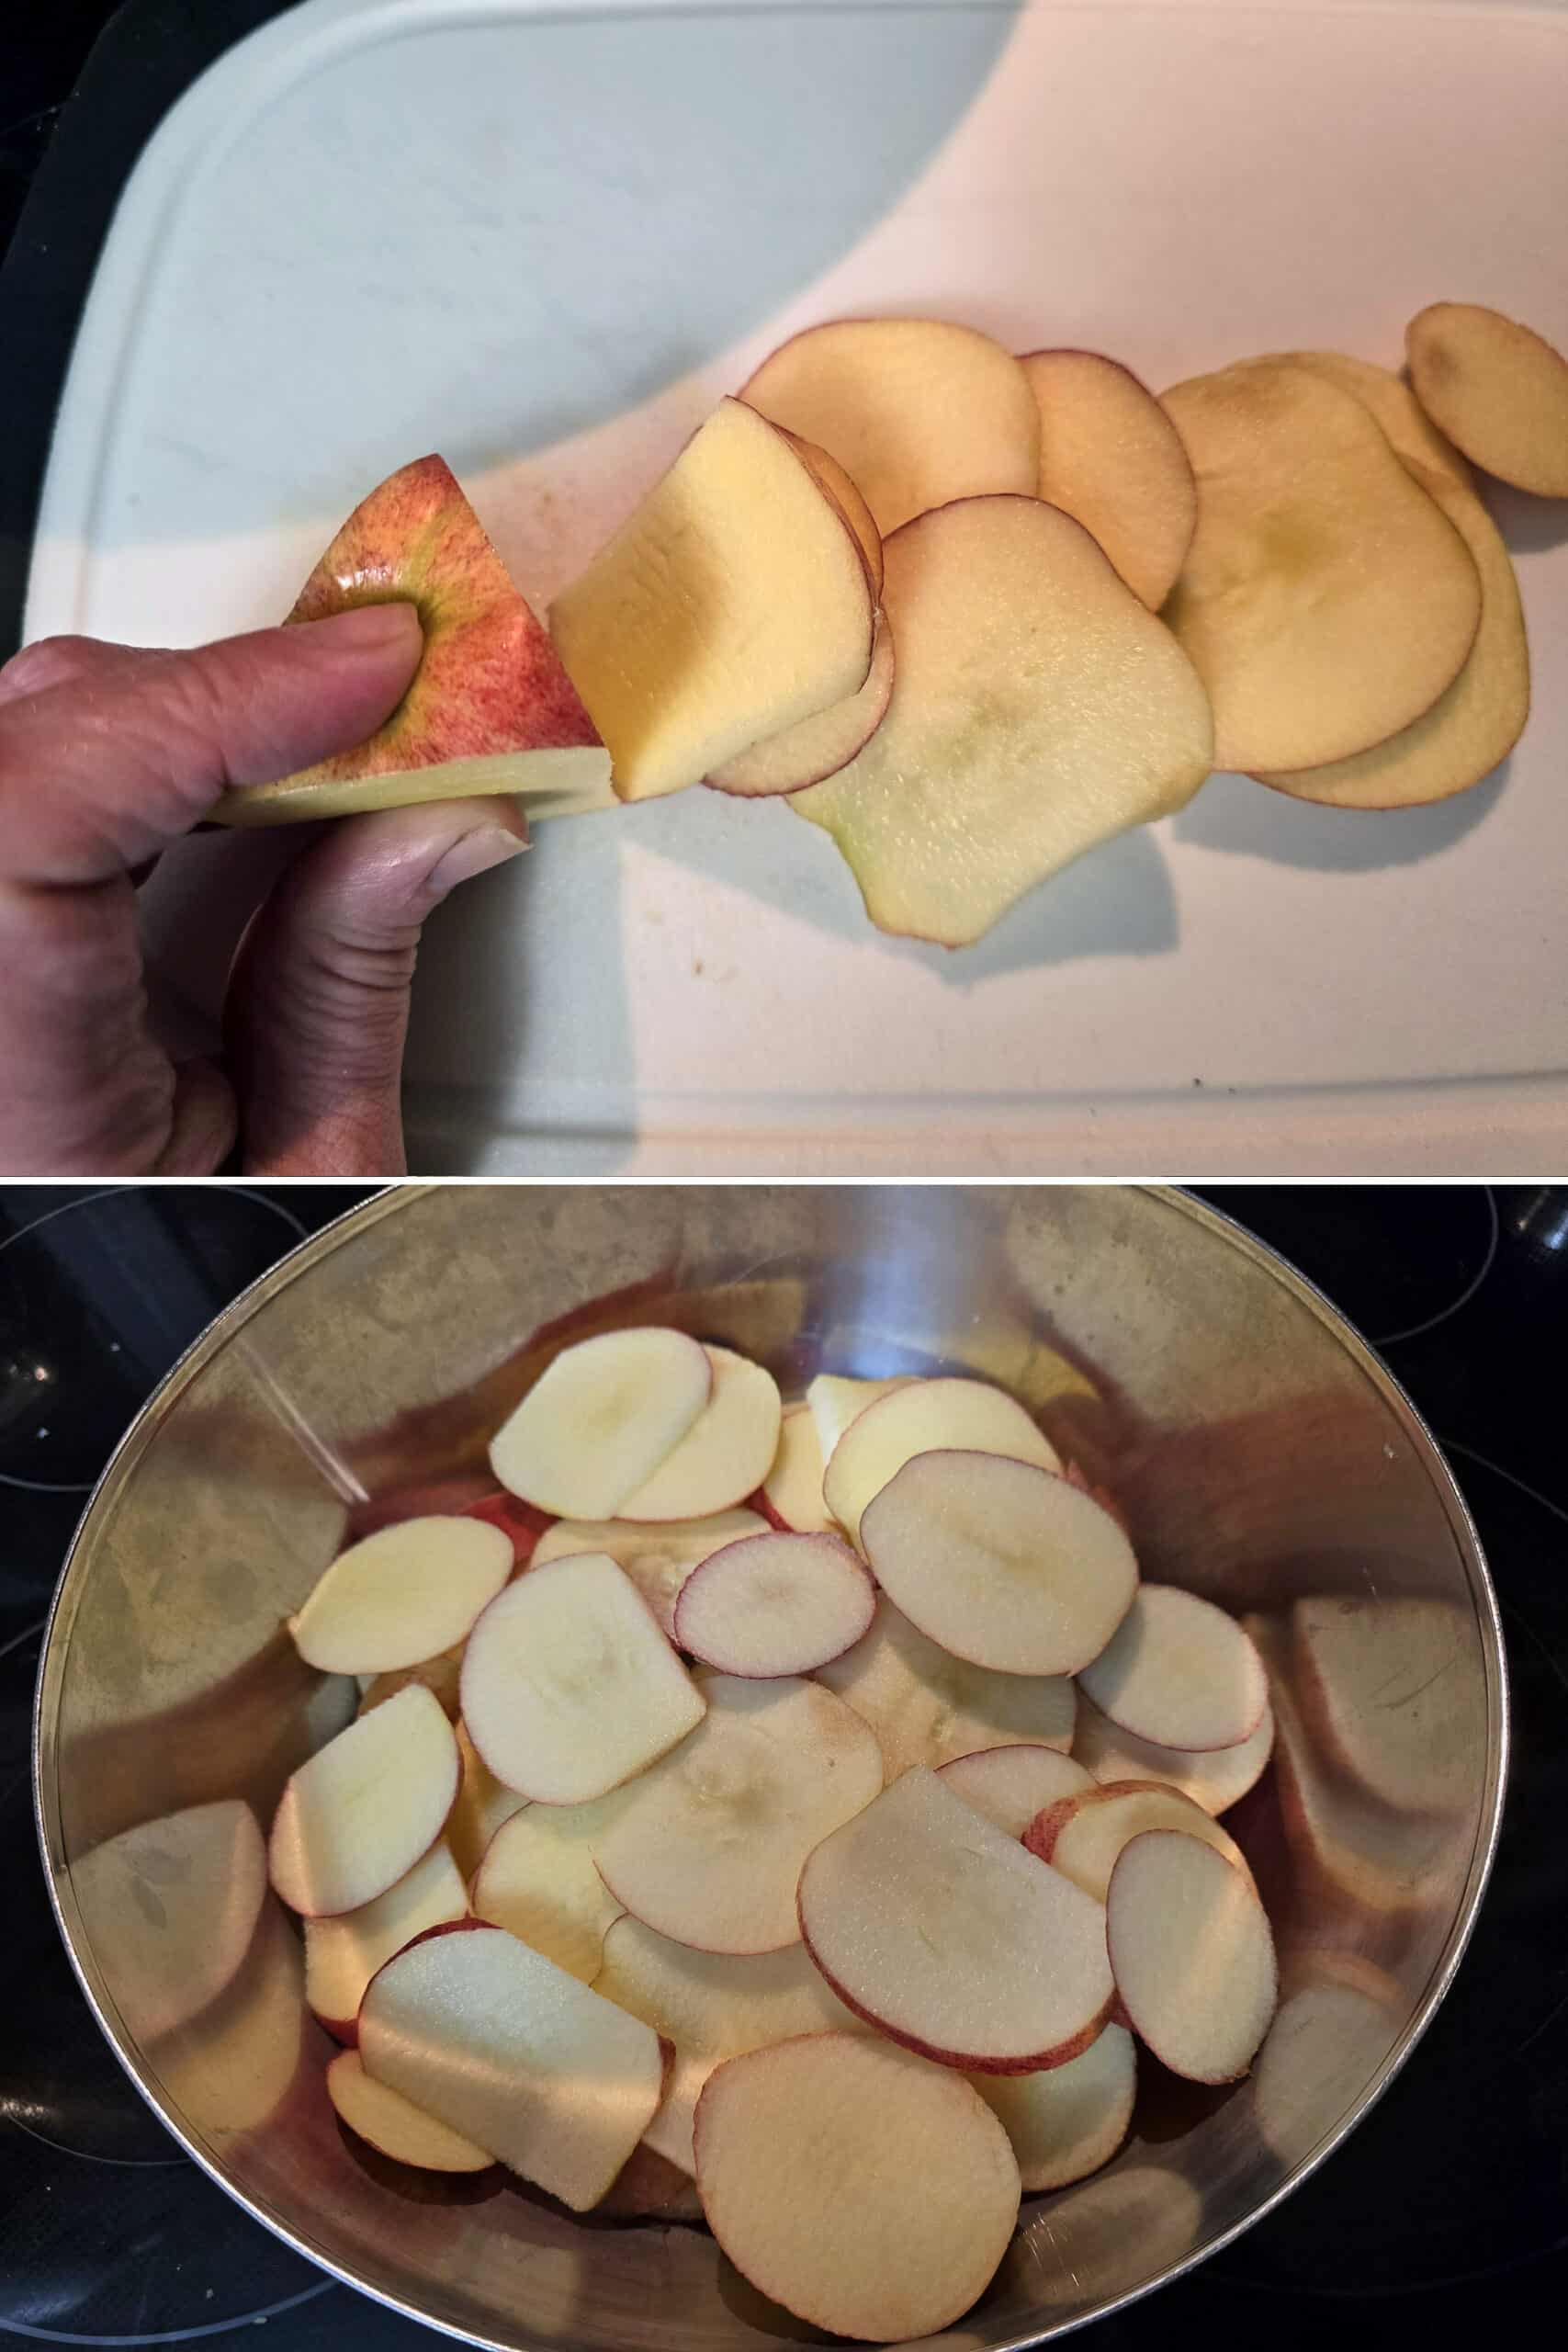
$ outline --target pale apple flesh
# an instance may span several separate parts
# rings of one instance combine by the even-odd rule
[[[567,1348],[557,1355],[495,1434],[489,1452],[491,1468],[503,1487],[537,1507],[572,1519],[618,1516],[626,1499],[653,1476],[707,1408],[714,1387],[710,1353],[683,1333],[658,1327],[633,1328],[598,1334]]]
[[[967,1804],[1008,1835],[1021,1838],[1038,1815],[1059,1802],[1095,1786],[1092,1775],[1080,1764],[1052,1747],[1021,1744],[983,1748],[956,1758],[936,1768],[940,1778]]]
[[[358,2008],[369,1981],[386,1961],[430,1928],[464,1918],[468,1911],[468,1893],[462,1875],[446,1842],[440,1841],[384,1894],[351,1913],[305,1920],[305,1998],[313,2014],[335,2039],[351,2046],[356,2038]]]
[[[859,1539],[863,1515],[869,1504],[913,1457],[933,1451],[971,1451],[1012,1458],[1050,1471],[1060,1470],[1060,1456],[1024,1408],[1003,1390],[972,1378],[945,1377],[900,1382],[888,1393],[870,1400],[834,1445],[823,1476],[824,1503],[853,1540]]]
[[[1473,463],[1497,478],[1541,497],[1568,498],[1568,359],[1537,333],[1495,311],[1472,304],[1439,301],[1418,313],[1406,329],[1406,355],[1416,396],[1438,425]]]
[[[1179,1790],[1216,1818],[1247,1795],[1269,1767],[1275,1743],[1275,1721],[1272,1707],[1267,1705],[1256,1731],[1245,1741],[1225,1748],[1204,1751],[1178,1749],[1141,1739],[1111,1722],[1080,1689],[1071,1754],[1097,1781],[1154,1781]]]
[[[1132,2120],[1136,2085],[1135,2046],[1130,2031],[1111,2023],[1089,2048],[1062,2066],[1021,2075],[976,2075],[968,2077],[1007,2132],[1019,2166],[1024,2194],[1036,2194],[1065,2187],[1097,2171],[1113,2156],[1125,2140]]]
[[[838,1693],[873,1728],[881,1747],[886,1777],[891,1780],[916,1764],[938,1767],[976,1749],[1010,1743],[1044,1746],[1064,1752],[1073,1747],[1077,1696],[1072,1678],[1012,1675],[956,1659],[921,1634],[884,1595],[868,1633],[844,1655],[819,1668],[817,1679]]]
[[[770,1532],[717,1551],[694,1571],[682,1589],[675,1611],[674,1636],[678,1647],[730,1675],[761,1677],[809,1674],[845,1652],[868,1631],[876,1605],[876,1589],[863,1564],[839,1537]]]
[[[874,1379],[834,1374],[818,1374],[807,1385],[805,1401],[814,1424],[824,1471],[839,1442],[852,1421],[881,1397],[910,1384],[910,1374]]]
[[[1237,1747],[1256,1733],[1269,1702],[1269,1680],[1262,1660],[1244,1628],[1216,1605],[1182,1589],[1144,1583],[1111,1641],[1077,1678],[1093,1703],[1123,1730],[1168,1747],[1204,1750]]]
[[[584,1984],[592,1984],[602,1964],[605,1934],[623,1908],[609,1894],[593,1860],[596,1846],[628,1799],[625,1789],[581,1804],[529,1804],[499,1827],[472,1879],[472,1908],[476,1917],[513,1934]]]
[[[499,1781],[476,1751],[459,1711],[455,1725],[461,1773],[457,1798],[446,1827],[446,1840],[466,1883],[472,1880],[495,1833],[504,1822],[527,1804],[530,1800]]]
[[[1212,1847],[1246,1875],[1250,1875],[1244,1855],[1229,1834],[1194,1801],[1158,1781],[1107,1783],[1055,1801],[1030,1823],[1022,1837],[1028,1849],[1066,1875],[1097,1901],[1104,1902],[1116,1859],[1134,1836],[1157,1828],[1194,1837]]]
[[[750,1509],[734,1509],[690,1520],[657,1521],[559,1520],[541,1536],[534,1555],[534,1566],[580,1553],[603,1553],[611,1556],[637,1588],[667,1637],[674,1639],[674,1610],[683,1583],[698,1564],[722,1546],[767,1531],[768,1521]]]
[[[210,814],[219,823],[250,825],[302,821],[424,800],[488,793],[522,795],[542,813],[613,804],[607,753],[546,630],[523,599],[446,461],[434,454],[404,467],[367,494],[322,556],[288,617],[290,623],[310,621],[367,604],[402,601],[415,605],[425,639],[420,667],[397,710],[367,741],[275,783],[225,792]]]
[[[834,1523],[822,1498],[823,1457],[816,1422],[808,1406],[803,1402],[788,1408],[784,1414],[775,1458],[760,1491],[760,1498],[771,1522],[784,1532],[831,1532]]]
[[[274,1817],[268,1847],[272,1885],[286,1904],[304,1917],[332,1916],[357,1909],[383,1894],[407,1873],[440,1836],[458,1794],[459,1761],[453,1728],[432,1692],[416,1683],[350,1724],[299,1768],[286,1785]]]
[[[706,777],[708,786],[737,797],[778,797],[804,789],[836,774],[856,757],[880,727],[891,702],[896,674],[896,655],[891,628],[884,613],[876,616],[871,667],[859,692],[776,736],[753,745]]]
[[[710,1396],[700,1415],[652,1473],[616,1506],[618,1515],[636,1521],[688,1521],[736,1508],[761,1486],[776,1453],[783,1409],[777,1385],[766,1369],[728,1349],[713,1345],[705,1349],[711,1373]]]
[[[1139,1833],[1122,1849],[1112,1870],[1104,1910],[1106,1939],[1120,2002],[1133,2029],[1169,2070],[1190,2080],[1221,2085],[1246,2075],[1274,2015],[1279,1987],[1273,1941],[1268,1919],[1249,1877],[1212,1847],[1182,1832],[1156,1828]]]
[[[846,469],[829,451],[794,433],[786,434],[822,489],[837,503],[855,537],[864,559],[874,599],[880,597],[884,574],[881,534],[866,501]]]
[[[1025,355],[1020,362],[1039,409],[1042,435],[1038,495],[1074,517],[1088,529],[1135,595],[1152,611],[1159,610],[1180,571],[1197,520],[1197,486],[1180,438],[1160,403],[1130,369],[1095,352],[1048,348]]]
[[[297,1647],[306,1662],[328,1672],[378,1674],[419,1666],[464,1640],[473,1623],[512,1575],[514,1550],[503,1532],[471,1516],[421,1516],[397,1522],[353,1544],[330,1565],[289,1625]]]
[[[457,2174],[487,2170],[495,2160],[488,2152],[421,2110],[397,2092],[367,2075],[355,2049],[344,2049],[326,2069],[326,2087],[334,2110],[348,2128],[384,2155],[422,2169]]]

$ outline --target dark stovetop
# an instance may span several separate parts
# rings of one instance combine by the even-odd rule
[[[1513,1679],[1515,1765],[1502,1849],[1478,1930],[1453,1992],[1404,2075],[1324,2170],[1224,2254],[1095,2333],[1114,2352],[1262,2326],[1275,2347],[1313,2346],[1329,2326],[1350,2352],[1381,2352],[1385,2331],[1474,2325],[1518,2335],[1568,2290],[1568,1868],[1560,1825],[1568,1815],[1568,1476],[1561,1438],[1561,1343],[1568,1320],[1568,1190],[1455,1188],[1217,1188],[1208,1195],[1299,1264],[1384,1351],[1448,1449],[1481,1529],[1502,1604]],[[0,2329],[58,2343],[125,2346],[224,2336],[265,2318],[291,2352],[414,2351],[417,2329],[321,2275],[254,2222],[181,2154],[123,2078],[84,2005],[57,1939],[36,1856],[28,1798],[29,1705],[42,1620],[79,1509],[120,1427],[178,1351],[245,1283],[368,1188],[0,1188],[0,1849],[14,1890],[0,1946]]]

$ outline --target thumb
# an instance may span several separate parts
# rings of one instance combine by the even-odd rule
[[[290,868],[246,932],[231,973],[226,1014],[227,1057],[240,1100],[245,1170],[275,1175],[396,1175],[404,1171],[400,1077],[420,931],[426,917],[457,884],[512,857],[527,846],[524,820],[510,800],[487,798],[415,806],[363,816],[334,828]]]

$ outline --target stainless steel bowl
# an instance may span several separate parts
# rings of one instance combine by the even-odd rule
[[[356,2154],[333,2120],[321,2081],[331,2045],[303,2007],[298,1936],[254,1879],[254,1836],[238,1803],[209,1815],[206,1862],[188,1809],[241,1799],[264,1827],[287,1771],[347,1718],[353,1688],[304,1668],[280,1628],[344,1536],[393,1491],[476,1478],[488,1433],[567,1335],[615,1322],[666,1320],[753,1352],[794,1387],[817,1369],[969,1368],[1007,1385],[1128,1511],[1145,1569],[1255,1613],[1274,1672],[1281,1742],[1275,1768],[1230,1817],[1269,1900],[1281,1954],[1284,2007],[1249,2081],[1220,2095],[1147,2075],[1132,2141],[1105,2173],[1026,2207],[1015,2245],[984,2301],[942,2345],[1021,2348],[1103,2313],[1188,2267],[1263,2214],[1335,2148],[1403,2063],[1440,2000],[1467,1939],[1498,1830],[1506,1752],[1505,1670],[1495,1606],[1473,1530],[1447,1469],[1406,1399],[1346,1324],[1266,1250],[1191,1199],[1128,1188],[604,1188],[409,1189],[374,1201],[301,1249],[224,1314],[182,1363],[122,1442],[81,1526],[55,1607],[40,1676],[36,1783],[43,1848],[62,1931],[90,2002],[130,2075],[194,2157],[260,2220],[313,2260],[416,2318],[493,2346],[705,2352],[818,2338],[748,2289],[699,2229],[581,2223],[520,2188],[443,2190]]]

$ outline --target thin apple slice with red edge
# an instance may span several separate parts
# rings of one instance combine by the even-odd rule
[[[744,1956],[700,1951],[665,1938],[628,1915],[609,1928],[594,1990],[650,2026],[672,2045],[676,2053],[673,2078],[645,2142],[690,2175],[695,2170],[691,2132],[697,2098],[713,2068],[726,2059],[805,2033],[830,2030],[862,2032],[867,2030],[836,1998],[799,1943],[773,1952]]]
[[[866,1504],[860,1523],[860,1544],[882,1589],[927,1636],[956,1657],[1000,1672],[1074,1674],[1099,1656],[1132,1605],[1139,1583],[1135,1556],[1122,1524],[1081,1487],[1052,1470],[990,1452],[932,1450],[910,1457]]]
[[[1064,2064],[1089,2046],[1109,2020],[1114,1997],[1102,1906],[977,1814],[933,1772],[917,1767],[815,1849],[801,1873],[797,1898],[802,1935],[811,1956],[840,2000],[887,2035],[941,2064],[976,2072],[1022,2074]]]
[[[696,2110],[696,2176],[706,2219],[722,2251],[754,2288],[813,2327],[871,2341],[925,2340],[961,2317],[985,2290],[1006,2252],[1018,2217],[1020,2174],[1005,2132],[976,2091],[960,2076],[873,2040],[825,2032],[730,2058],[711,2075]]]
[[[604,2197],[648,2128],[663,2095],[664,2058],[658,2035],[502,1929],[482,1927],[424,1939],[386,1962],[367,1988],[359,2016],[359,2053],[367,2074],[576,2211],[587,2211]]]
[[[978,1748],[1010,1743],[1045,1746],[1065,1752],[1072,1747],[1077,1707],[1076,1687],[1071,1678],[1021,1676],[983,1668],[955,1658],[924,1635],[884,1596],[867,1634],[850,1650],[819,1669],[817,1679],[840,1695],[872,1727],[881,1747],[886,1775],[890,1781],[914,1765],[941,1766]]]
[[[784,1408],[774,1461],[759,1492],[759,1499],[769,1522],[783,1532],[815,1533],[834,1532],[834,1522],[822,1499],[822,1452],[815,1419],[808,1406],[802,1402]]]
[[[420,1665],[464,1640],[477,1617],[505,1584],[513,1570],[513,1548],[509,1537],[491,1524],[466,1515],[413,1518],[390,1525],[350,1546],[329,1566],[288,1626],[297,1648],[306,1662],[326,1672],[378,1674]]]
[[[886,718],[863,752],[835,776],[789,797],[788,808],[829,831],[852,870],[871,921],[882,931],[955,947],[972,944],[1033,888],[1088,851],[1129,828],[1176,812],[1190,799],[1213,766],[1213,729],[1208,697],[1194,666],[1162,620],[1146,610],[1081,524],[1030,495],[965,498],[915,518],[886,541],[884,599],[897,651],[894,694]]]
[[[626,801],[655,797],[694,784],[747,748],[858,692],[871,665],[875,599],[863,555],[838,500],[823,490],[792,441],[753,408],[725,399],[615,536],[550,607],[550,627],[556,648],[612,754],[615,790]]]
[[[1136,2087],[1136,2060],[1134,2036],[1120,2025],[1110,2024],[1088,2050],[1060,2067],[1016,2076],[976,2075],[968,2077],[1006,2130],[1019,2165],[1023,2193],[1036,2194],[1067,2186],[1097,2171],[1114,2155],[1126,2138],[1131,2123]]]
[[[1109,1644],[1077,1678],[1090,1699],[1119,1728],[1163,1747],[1200,1751],[1240,1746],[1258,1730],[1269,1702],[1268,1676],[1258,1651],[1241,1625],[1213,1603],[1173,1586],[1145,1583]]]
[[[527,1798],[500,1782],[479,1756],[460,1715],[455,1726],[461,1769],[458,1795],[446,1828],[446,1840],[466,1882],[471,1880],[498,1828],[530,1802]]]
[[[880,598],[884,571],[881,534],[867,503],[848,470],[828,450],[796,434],[786,433],[786,438],[793,444],[825,492],[837,503],[858,543],[865,561],[874,597]]]
[[[912,1385],[913,1376],[907,1374],[876,1379],[819,1373],[807,1385],[805,1401],[812,1418],[824,1470],[846,1428],[869,1406],[899,1388]]]
[[[701,1561],[728,1544],[766,1532],[768,1522],[758,1511],[737,1508],[697,1519],[658,1522],[639,1522],[625,1520],[598,1521],[559,1520],[540,1539],[534,1555],[535,1566],[579,1553],[604,1553],[613,1558],[639,1590],[666,1635],[673,1639],[674,1606],[685,1579]]]
[[[1002,1390],[971,1378],[946,1377],[909,1382],[872,1403],[855,1418],[833,1449],[824,1473],[824,1501],[852,1539],[858,1541],[864,1508],[913,1456],[936,1450],[965,1450],[1000,1455],[1059,1472],[1060,1457],[1022,1407]]]
[[[478,1621],[467,1645],[461,1680],[462,1717],[477,1753],[499,1781],[535,1801],[563,1806],[602,1797],[675,1747],[703,1718],[705,1705],[635,1586],[607,1555],[579,1555],[535,1567],[508,1586]]]
[[[597,1865],[610,1894],[632,1915],[668,1938],[710,1951],[747,1955],[777,1950],[799,1941],[795,1889],[808,1853],[874,1799],[884,1785],[881,1755],[875,1737],[849,1706],[814,1683],[792,1678],[760,1682],[716,1673],[702,1683],[708,1711],[698,1731],[628,1790],[626,1806],[595,1847]]]
[[[680,1648],[728,1675],[766,1678],[807,1675],[845,1652],[867,1632],[876,1608],[876,1589],[863,1564],[839,1536],[769,1532],[724,1547],[700,1565],[683,1585],[674,1613],[674,1640]]]
[[[1111,1872],[1122,1849],[1136,1836],[1157,1828],[1198,1838],[1250,1877],[1245,1857],[1232,1838],[1208,1813],[1181,1792],[1159,1782],[1125,1781],[1099,1785],[1055,1801],[1029,1824],[1022,1835],[1026,1849],[1065,1874],[1097,1900],[1104,1903]]]
[[[440,1836],[458,1794],[459,1761],[455,1734],[436,1699],[417,1683],[350,1724],[297,1770],[286,1784],[273,1821],[269,1845],[270,1881],[281,1899],[304,1917],[329,1917],[355,1910],[383,1894],[407,1873]]]
[[[94,1934],[115,1951],[115,1999],[127,2025],[144,2046],[186,2028],[236,1984],[252,1952],[267,1892],[267,1849],[251,1806],[238,1799],[220,1799],[133,1825],[73,1858],[71,1866],[76,1896]]]
[[[344,2049],[328,2064],[325,2080],[330,2100],[342,2123],[382,2154],[421,2169],[451,2174],[471,2174],[491,2168],[496,2161],[491,2154],[415,2106],[399,2093],[367,2075],[356,2049]]]
[[[355,1911],[338,1916],[308,1918],[305,1923],[305,2002],[333,2038],[351,2046],[356,2038],[358,2008],[371,1977],[387,1960],[429,1928],[465,1917],[469,1908],[465,1881],[446,1842],[440,1841],[382,1895]]]
[[[615,1507],[618,1516],[644,1522],[687,1521],[735,1508],[761,1484],[776,1451],[783,1409],[777,1385],[765,1368],[725,1347],[706,1347],[711,1374],[710,1396],[699,1416],[651,1475]]]
[[[1129,587],[1152,612],[1159,610],[1179,573],[1197,520],[1197,485],[1180,437],[1159,401],[1129,368],[1098,353],[1058,347],[1026,354],[1020,363],[1037,404],[1042,433],[1038,495],[1072,516],[1090,533]]]
[[[863,497],[884,537],[927,509],[986,492],[1034,492],[1039,461],[1039,421],[1033,397],[1016,358],[982,332],[945,322],[907,319],[843,319],[804,330],[770,354],[741,389],[744,401],[780,426],[818,446],[839,460]]]
[[[1208,1751],[1175,1749],[1140,1739],[1111,1722],[1079,1689],[1072,1756],[1100,1783],[1132,1780],[1164,1783],[1182,1792],[1213,1816],[1220,1816],[1248,1792],[1268,1768],[1274,1747],[1275,1722],[1269,1705],[1251,1737],[1231,1747]]]
[[[618,1516],[626,1498],[648,1482],[703,1414],[713,1394],[713,1369],[707,1351],[683,1333],[656,1327],[610,1330],[564,1349],[551,1363],[493,1437],[490,1449],[491,1468],[507,1489],[538,1507],[576,1520]]]
[[[624,1789],[583,1804],[530,1804],[498,1829],[473,1878],[471,1908],[479,1918],[509,1931],[586,1984],[592,1983],[602,1964],[605,1934],[623,1908],[609,1894],[594,1864],[594,1847],[626,1803],[628,1792]]]
[[[890,626],[880,611],[876,617],[871,667],[858,692],[779,734],[750,746],[704,779],[709,787],[739,798],[782,796],[808,787],[838,773],[859,754],[882,724],[891,702],[896,676],[896,652]]]
[[[425,643],[418,671],[393,714],[368,741],[277,782],[231,788],[210,812],[219,823],[250,826],[303,821],[429,800],[488,794],[519,795],[535,815],[612,806],[609,757],[544,627],[519,594],[448,465],[433,454],[402,468],[367,494],[323,554],[287,619],[305,623],[362,605],[407,601],[417,611]]]
[[[1190,2080],[1221,2085],[1245,2076],[1273,2018],[1279,1991],[1273,1939],[1267,1917],[1249,1877],[1212,1847],[1180,1831],[1149,1828],[1122,1848],[1111,1873],[1104,1912],[1106,1941],[1120,2002],[1134,2030],[1170,2071]]]
[[[1405,336],[1406,356],[1415,394],[1430,417],[1472,462],[1496,478],[1540,497],[1568,498],[1568,358],[1538,334],[1493,309],[1445,300],[1429,306],[1410,321]]]
[[[954,1758],[936,1768],[944,1784],[1007,1835],[1021,1838],[1032,1822],[1049,1807],[1096,1785],[1087,1770],[1055,1749],[1037,1745],[1013,1745],[985,1748]]]

